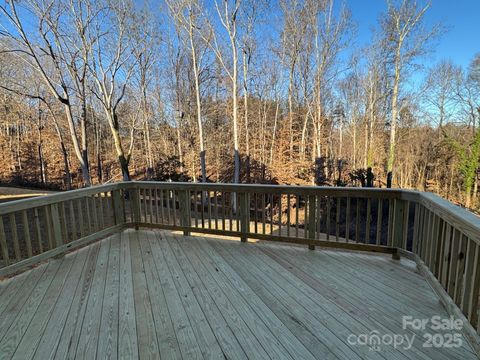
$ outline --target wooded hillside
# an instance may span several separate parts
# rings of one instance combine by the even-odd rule
[[[480,152],[480,55],[474,57],[466,70],[446,60],[427,68],[424,63],[446,31],[444,25],[424,21],[432,3],[412,0],[387,1],[387,11],[380,16],[367,47],[356,45],[356,27],[346,3],[332,0],[214,0],[167,0],[146,6],[133,1],[93,0],[7,0],[0,5],[0,182],[65,189],[118,180],[141,179],[361,186],[416,188],[431,191],[473,209],[478,209],[477,180]]]

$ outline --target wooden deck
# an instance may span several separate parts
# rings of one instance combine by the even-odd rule
[[[449,317],[424,279],[416,273],[413,263],[405,260],[395,261],[388,256],[319,249],[311,252],[303,247],[263,243],[249,244],[203,236],[186,237],[166,231],[127,230],[0,283],[0,359],[63,359],[70,358],[101,359],[172,358],[195,359],[431,359],[476,359],[465,338],[460,348],[423,347],[423,330],[402,329],[402,315],[425,319],[437,315]],[[371,350],[367,345],[351,345],[350,335],[370,334],[373,330],[383,334],[404,334],[415,337],[411,350],[382,344],[378,350]]]

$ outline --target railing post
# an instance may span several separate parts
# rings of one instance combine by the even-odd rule
[[[247,242],[247,236],[249,229],[249,205],[248,194],[244,192],[240,192],[242,193],[238,193],[238,204],[240,220],[241,241],[243,242]]]
[[[140,203],[140,189],[136,187],[130,191],[130,194],[132,203],[133,217],[135,230],[139,230],[139,225],[137,225],[141,222]]]
[[[58,203],[53,203],[50,205],[50,209],[52,220],[53,234],[54,242],[54,246],[57,247],[63,245],[62,235],[61,228],[60,218],[59,214]]]
[[[123,202],[121,197],[122,195],[120,189],[115,189],[117,190],[112,190],[112,199],[113,203],[114,219],[115,225],[119,225],[124,223],[124,215]]]
[[[180,225],[185,228],[187,228],[191,226],[190,215],[189,216],[190,199],[188,193],[190,192],[187,190],[179,190],[178,194],[179,200],[180,221]],[[184,236],[189,236],[191,232],[184,228],[183,232]]]
[[[313,195],[309,195],[308,198],[308,238],[313,240],[315,239],[316,217],[316,197]],[[314,250],[315,246],[311,244],[307,246],[310,250]]]
[[[407,223],[405,220],[405,216],[407,216],[408,208],[408,201],[403,200],[399,199],[395,199],[394,202],[393,218],[392,239],[392,247],[399,249],[403,248],[402,244],[404,243],[405,238],[404,238],[407,233],[406,229]],[[392,254],[392,258],[399,261],[400,257],[396,252]]]

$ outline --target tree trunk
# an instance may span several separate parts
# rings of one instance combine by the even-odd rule
[[[387,174],[390,174],[390,186],[392,185],[391,183],[393,172],[393,168],[395,156],[396,140],[396,131],[398,111],[398,99],[400,79],[400,73],[401,69],[400,67],[401,55],[400,51],[402,46],[402,41],[398,45],[396,54],[395,59],[395,73],[392,93],[391,108],[390,140],[387,167]]]
[[[67,118],[67,121],[69,125],[70,134],[72,139],[74,150],[78,160],[79,160],[82,172],[83,181],[85,186],[91,186],[91,180],[88,167],[88,163],[86,163],[78,142],[78,138],[76,132],[73,117],[71,112],[71,108],[69,102],[65,104],[64,103],[64,107]]]
[[[244,80],[243,78],[244,88],[244,111],[245,131],[245,135],[246,163],[245,161],[246,169],[246,182],[250,184],[250,159],[249,136],[249,130],[248,107],[248,92],[247,83],[248,67],[249,57],[248,59],[245,50],[243,53],[243,72]]]
[[[275,114],[273,131],[271,144],[270,149],[270,154],[269,165],[271,168],[273,161],[273,154],[274,146],[276,138],[276,134],[278,118],[280,102],[279,102],[277,98],[276,105],[276,109]]]
[[[114,146],[116,151],[122,173],[122,177],[123,181],[129,181],[131,180],[128,167],[129,163],[129,158],[125,157],[121,139],[118,127],[118,121],[116,117],[117,116],[112,109],[106,109],[109,122],[114,142]]]
[[[289,117],[289,133],[290,137],[289,142],[289,160],[291,161],[293,157],[293,81],[294,81],[293,77],[294,73],[295,63],[293,62],[291,66],[289,77],[288,95]]]
[[[203,126],[202,119],[201,100],[200,93],[199,72],[197,60],[196,50],[193,37],[193,26],[191,16],[190,19],[190,32],[189,30],[191,52],[193,65],[195,84],[196,107],[197,115],[197,121],[199,141],[199,150],[200,158],[201,172],[202,182],[207,182],[206,169],[206,152],[204,147]]]

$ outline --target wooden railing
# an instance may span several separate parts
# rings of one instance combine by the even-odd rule
[[[408,203],[400,199],[402,192],[395,190],[345,188],[303,187],[259,185],[207,184],[138,182],[133,185],[132,198],[138,199],[136,203],[132,201],[129,221],[139,226],[155,226],[170,229],[240,237],[244,241],[248,238],[266,240],[293,242],[303,244],[365,249],[395,253],[397,243],[406,242],[414,233],[408,231],[408,222],[414,220],[407,217]],[[396,221],[400,215],[403,221]]]
[[[250,239],[288,242],[307,245],[311,248],[322,246],[391,253],[393,257],[406,256],[417,262],[418,267],[439,295],[449,312],[457,317],[468,319],[469,337],[477,342],[476,329],[480,328],[478,318],[478,301],[480,286],[480,218],[430,193],[392,189],[378,189],[221,184],[142,182],[125,182],[0,204],[0,276],[8,276],[38,262],[119,231],[127,227],[153,227],[182,231],[186,234],[193,232],[239,237],[243,241]]]
[[[100,238],[119,230],[125,223],[125,192],[120,184],[101,186],[78,190],[30,199],[9,202],[0,205],[0,277],[13,274],[27,267],[51,257],[62,253],[72,248]]]

